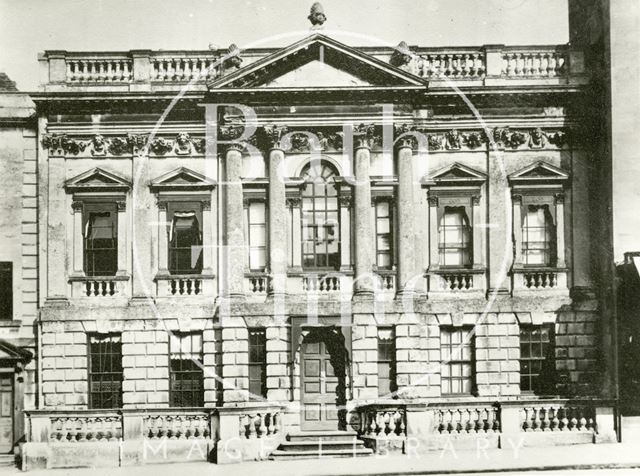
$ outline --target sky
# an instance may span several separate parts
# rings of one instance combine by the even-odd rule
[[[241,48],[251,46],[286,46],[308,33],[310,25],[307,19],[312,0],[0,0],[0,71],[6,72],[24,92],[37,90],[39,78],[37,54],[45,50],[59,49],[71,51],[124,51],[132,49],[207,49],[210,44],[223,48],[234,42]],[[374,45],[395,45],[404,39],[409,45],[432,46],[473,46],[487,44],[525,45],[538,44],[562,44],[568,42],[567,0],[322,0],[327,19],[325,26],[335,38],[353,46]]]

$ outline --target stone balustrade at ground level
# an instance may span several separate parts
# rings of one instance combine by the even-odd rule
[[[282,442],[288,433],[297,431],[296,419],[300,409],[295,405],[271,404],[264,401],[212,408],[162,408],[99,410],[32,410],[26,412],[28,425],[27,440],[22,449],[24,469],[79,467],[111,467],[163,462],[209,461],[221,464],[266,459]],[[500,401],[476,398],[414,402],[388,399],[361,403],[348,402],[347,429],[354,430],[367,446],[379,454],[394,452],[408,454],[443,450],[447,448],[464,449],[581,444],[615,442],[613,402],[591,399],[566,399],[522,398]]]

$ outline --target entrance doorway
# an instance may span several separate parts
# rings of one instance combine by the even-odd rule
[[[13,413],[12,409],[13,403],[13,386],[12,384],[13,374],[0,374],[0,453],[9,453],[13,447]]]
[[[304,339],[301,348],[301,429],[306,431],[313,430],[339,430],[346,429],[346,368],[347,354],[342,333],[338,328],[332,327],[312,329]]]

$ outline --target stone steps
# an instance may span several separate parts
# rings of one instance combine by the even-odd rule
[[[11,454],[0,454],[0,467],[11,467],[15,466],[15,455]]]
[[[371,456],[374,452],[368,448],[363,448],[358,450],[334,450],[318,452],[314,450],[302,451],[294,451],[276,450],[272,453],[270,458],[274,460],[284,460],[307,459],[330,458],[345,458]]]
[[[271,459],[278,460],[328,458],[342,458],[368,456],[373,454],[372,450],[365,447],[363,441],[358,438],[356,433],[352,431],[314,431],[312,432],[300,432],[288,434],[285,441],[271,454]]]

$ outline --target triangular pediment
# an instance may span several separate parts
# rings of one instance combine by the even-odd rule
[[[0,339],[0,361],[16,361],[25,362],[25,363],[31,359],[32,355],[29,351],[12,344],[6,340]]]
[[[458,163],[455,163],[435,171],[426,180],[425,182],[440,185],[469,185],[480,184],[486,180],[486,175],[483,173]]]
[[[365,53],[323,35],[317,33],[246,66],[230,74],[217,79],[209,83],[210,90],[231,88],[264,89],[334,88],[391,87],[406,87],[425,88],[426,84],[424,80]]]
[[[184,167],[180,167],[153,180],[150,186],[152,190],[181,190],[185,191],[194,190],[209,190],[215,187],[215,181],[206,177],[199,173]]]
[[[267,82],[261,87],[270,88],[316,87],[329,87],[372,86],[370,82],[318,60],[314,60]]]
[[[104,170],[100,168],[95,168],[72,178],[65,182],[65,189],[70,192],[93,191],[120,191],[124,192],[128,190],[131,185],[129,181],[113,173]]]
[[[539,161],[520,170],[510,175],[509,179],[511,183],[550,182],[565,181],[569,179],[569,174],[561,169],[541,161]]]

